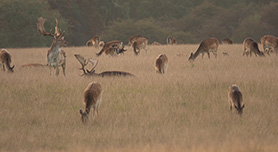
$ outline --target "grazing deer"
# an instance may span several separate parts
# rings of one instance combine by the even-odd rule
[[[86,42],[86,46],[91,46],[98,47],[99,45],[100,39],[98,35],[95,36],[91,39]]]
[[[201,52],[202,56],[203,59],[204,54],[205,53],[209,54],[208,55],[209,60],[210,58],[210,52],[211,52],[215,55],[215,59],[217,56],[217,52],[219,44],[219,41],[215,38],[208,38],[210,39],[203,40],[200,44],[197,50],[194,54],[192,52],[189,58],[189,61],[194,61]]]
[[[8,70],[8,72],[14,72],[13,70],[15,66],[16,65],[11,66],[11,56],[9,52],[5,49],[1,49],[0,52],[0,59],[1,63],[0,64],[2,64],[3,71],[5,71],[5,65]]]
[[[135,36],[131,36],[129,39],[129,41],[128,45],[131,46],[133,43],[134,42],[138,39],[141,38],[145,38],[141,35],[133,35]]]
[[[172,45],[177,44],[177,42],[175,38],[171,36],[168,36],[167,39],[166,43],[167,41],[167,45]]]
[[[89,116],[90,111],[93,106],[94,113],[93,114],[93,118],[94,120],[97,116],[99,111],[99,107],[101,103],[102,93],[102,88],[100,84],[99,83],[91,82],[84,91],[84,100],[85,108],[84,113],[80,108],[81,120],[83,124],[86,124],[88,122]]]
[[[39,18],[38,19],[37,28],[40,33],[44,36],[49,36],[53,37],[53,41],[50,48],[47,53],[47,62],[50,68],[50,76],[51,74],[51,70],[52,66],[55,70],[56,68],[56,76],[60,75],[59,74],[59,67],[62,66],[64,75],[65,75],[65,65],[66,57],[65,52],[61,50],[61,47],[67,46],[67,42],[68,41],[64,40],[64,36],[65,32],[60,33],[60,31],[58,28],[58,20],[56,19],[55,33],[53,35],[50,30],[50,32],[46,32],[45,28],[44,27],[44,23],[47,20],[41,17]]]
[[[100,52],[95,55],[100,56],[103,52],[107,55],[116,56],[121,53],[123,53],[128,50],[125,50],[124,47],[123,42],[115,40],[116,41],[112,41],[105,43]]]
[[[155,63],[155,69],[157,73],[163,74],[165,73],[167,68],[168,60],[167,56],[165,54],[161,54],[156,58]]]
[[[142,38],[139,38],[135,41],[134,41],[132,45],[134,53],[136,54],[134,55],[138,55],[139,54],[141,49],[144,49],[146,52],[147,54],[147,49],[146,48],[148,44],[148,40],[146,38],[140,37]]]
[[[251,38],[246,38],[243,42],[243,56],[246,55],[246,56],[250,55],[251,58],[253,52],[254,53],[256,57],[258,55],[261,56],[265,56],[263,52],[260,51],[258,47],[258,43]]]
[[[90,77],[95,76],[102,77],[106,77],[123,76],[129,76],[134,77],[134,75],[130,73],[121,71],[107,71],[100,73],[95,73],[94,67],[95,68],[97,66],[98,62],[97,60],[94,60],[90,58],[89,58],[87,63],[87,60],[85,58],[78,54],[75,54],[76,59],[79,61],[82,67],[79,69],[83,71],[83,74],[80,76],[86,76]],[[88,63],[89,61],[92,65],[92,69],[90,71],[86,69],[85,68],[85,67]]]
[[[162,44],[160,43],[155,41],[155,42],[152,43],[152,46],[158,46]]]
[[[238,86],[236,85],[231,85],[233,86],[229,87],[228,92],[228,101],[230,104],[230,110],[232,111],[233,106],[237,111],[237,112],[241,117],[242,112],[243,114],[243,109],[245,105],[243,102],[243,97],[241,92]]]
[[[269,53],[274,51],[276,54],[277,56],[278,52],[278,38],[271,35],[266,35],[264,36],[260,39],[261,43],[261,44],[263,48],[264,53],[268,53],[266,54],[270,55]]]
[[[233,41],[227,38],[225,38],[221,40],[222,42],[222,44],[230,45],[233,44]]]

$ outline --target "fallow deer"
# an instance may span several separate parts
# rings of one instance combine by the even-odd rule
[[[82,67],[79,69],[83,71],[83,74],[80,76],[94,77],[92,76],[104,77],[108,77],[123,76],[127,76],[134,77],[134,75],[130,73],[122,71],[107,71],[99,73],[95,73],[94,67],[95,68],[97,66],[98,62],[97,60],[94,60],[90,58],[89,57],[88,61],[85,58],[78,54],[75,54],[76,59],[79,61]],[[87,62],[91,63],[92,65],[92,69],[90,71],[86,69],[85,70],[85,66],[89,63]]]
[[[237,112],[241,117],[242,112],[243,114],[243,109],[245,106],[244,102],[243,101],[243,97],[242,93],[237,85],[233,85],[229,87],[228,92],[228,101],[230,105],[230,109],[232,113],[232,108],[234,107],[237,111]]]
[[[152,43],[152,46],[158,46],[162,44],[160,43],[155,41],[155,42]]]
[[[62,66],[64,74],[65,76],[65,67],[66,61],[65,63],[66,57],[65,52],[61,50],[61,47],[67,46],[67,42],[68,41],[64,40],[64,36],[65,32],[60,33],[60,31],[58,28],[58,20],[56,19],[55,33],[47,32],[46,31],[44,27],[44,25],[45,21],[47,20],[41,17],[39,18],[38,19],[37,28],[40,34],[41,34],[44,36],[49,36],[53,37],[53,42],[52,42],[50,50],[48,50],[47,55],[47,62],[49,66],[50,70],[50,76],[51,74],[51,70],[52,66],[55,70],[56,68],[56,76],[60,75],[59,74],[59,67]]]
[[[107,55],[116,56],[121,53],[123,53],[128,50],[125,50],[124,47],[123,42],[115,40],[113,41],[112,41],[105,43],[100,52],[95,55],[100,56],[103,52]]]
[[[246,38],[243,42],[243,56],[246,55],[246,56],[250,55],[251,58],[253,52],[254,53],[256,57],[258,55],[261,56],[265,56],[263,52],[260,51],[258,47],[258,43],[251,38]]]
[[[99,111],[99,107],[101,103],[102,93],[102,88],[100,84],[98,83],[93,82],[89,84],[88,84],[87,88],[84,91],[84,100],[85,108],[84,113],[80,108],[80,111],[79,111],[81,115],[81,120],[84,125],[88,122],[89,116],[89,114],[92,107],[94,111],[93,114],[93,119],[96,119],[97,116]]]
[[[189,61],[194,61],[201,52],[202,56],[203,59],[204,54],[205,53],[209,54],[208,55],[209,60],[210,58],[210,52],[211,52],[215,55],[215,59],[217,56],[217,52],[219,44],[219,41],[215,38],[208,38],[210,39],[203,40],[200,44],[197,50],[194,54],[192,52],[189,58]]]
[[[225,38],[221,40],[222,44],[230,45],[233,44],[233,41],[228,38]]]
[[[5,71],[5,65],[8,70],[8,72],[14,72],[14,70],[13,70],[15,66],[13,66],[15,65],[11,66],[11,56],[9,52],[5,49],[1,49],[0,52],[0,59],[1,63],[0,64],[2,64],[3,71]]]
[[[177,42],[175,38],[171,36],[168,36],[167,39],[166,43],[167,41],[167,45],[172,45],[177,44]]]
[[[86,42],[86,46],[91,46],[98,47],[99,45],[100,39],[98,35],[95,36],[91,39]]]
[[[270,52],[275,52],[277,56],[278,52],[278,38],[271,35],[266,35],[262,37],[260,41],[261,41],[261,44],[263,48],[264,53],[268,53],[266,54],[270,55]]]
[[[147,54],[147,48],[146,48],[148,44],[148,40],[146,38],[140,37],[142,38],[139,38],[135,41],[134,41],[132,45],[134,53],[136,54],[134,55],[138,55],[139,54],[141,49],[144,49],[146,52]]]
[[[155,69],[157,73],[163,74],[165,73],[167,68],[168,60],[167,56],[165,54],[161,54],[156,58],[155,63]]]
[[[133,42],[140,38],[145,38],[141,35],[133,35],[135,36],[131,36],[129,39],[128,45],[130,46],[134,43]]]

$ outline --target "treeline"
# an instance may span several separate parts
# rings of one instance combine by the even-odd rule
[[[275,12],[278,10],[278,2],[275,0],[232,0],[167,0],[169,1],[161,0],[128,0],[130,1],[122,0],[29,0],[25,1],[19,0],[0,0],[0,47],[36,47],[49,46],[52,40],[50,37],[43,37],[37,31],[36,26],[37,18],[41,16],[47,19],[45,26],[46,30],[54,29],[55,23],[55,18],[58,18],[60,28],[66,31],[66,38],[70,46],[80,46],[85,45],[86,41],[98,34],[102,40],[107,41],[117,39],[127,43],[129,37],[136,34],[140,34],[148,38],[150,43],[157,41],[163,44],[166,44],[166,37],[170,35],[175,37],[179,44],[184,43],[198,43],[203,39],[210,37],[215,37],[220,40],[224,38],[229,38],[237,43],[241,43],[245,37],[252,37],[258,41],[263,35],[267,34],[278,35],[278,30],[275,28],[278,27],[278,13]]]

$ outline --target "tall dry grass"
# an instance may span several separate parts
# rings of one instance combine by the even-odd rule
[[[189,53],[197,49],[198,45],[153,46],[149,46],[147,55],[143,50],[139,56],[135,56],[130,47],[126,54],[116,57],[102,56],[97,58],[95,54],[99,49],[83,47],[74,47],[64,48],[67,54],[66,78],[61,73],[57,78],[53,73],[50,77],[48,68],[20,68],[21,65],[29,63],[46,63],[46,56],[47,48],[8,49],[12,56],[12,63],[16,65],[15,72],[11,74],[0,71],[0,151],[188,151],[192,152],[199,151],[206,151],[210,152],[221,151],[229,152],[248,151],[253,152],[260,151],[278,151],[278,121],[277,117],[278,103],[278,56],[273,55],[264,58],[256,57],[242,57],[242,46],[238,45],[220,46],[217,60],[212,55],[210,61],[205,54],[204,59],[199,56],[192,65],[188,60]],[[79,109],[84,108],[83,101],[83,91],[91,81],[99,82],[104,90],[98,119],[94,122],[91,118],[85,127],[81,122]],[[137,78],[87,78],[78,76],[83,72],[77,69],[81,66],[73,55],[78,53],[86,57],[92,57],[98,59],[99,63],[95,69],[97,73],[108,70],[122,70],[135,74]],[[235,112],[230,113],[227,95],[228,87],[235,83],[241,88],[245,105],[241,119]],[[161,53],[166,54],[169,60],[167,72],[163,75],[156,73],[154,67],[155,58]],[[223,51],[228,52],[230,56],[222,56]],[[177,56],[181,54],[186,56]]]

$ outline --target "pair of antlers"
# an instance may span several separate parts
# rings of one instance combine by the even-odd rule
[[[58,27],[58,20],[56,17],[56,21],[55,32],[53,35],[52,30],[51,28],[50,32],[48,32],[46,31],[44,26],[46,19],[42,17],[39,17],[38,19],[37,28],[38,32],[42,34],[44,36],[51,36],[55,38],[57,37],[61,37],[64,36],[65,32],[64,30],[62,33],[61,33]]]
[[[98,60],[93,60],[92,58],[88,58],[87,61],[85,58],[78,54],[73,55],[76,57],[76,58],[80,63],[82,67],[79,69],[81,70],[85,73],[82,75],[85,75],[94,71],[94,69],[97,65],[98,64]],[[86,69],[85,71],[85,66],[89,63],[93,64],[92,65],[92,69],[90,71]]]

